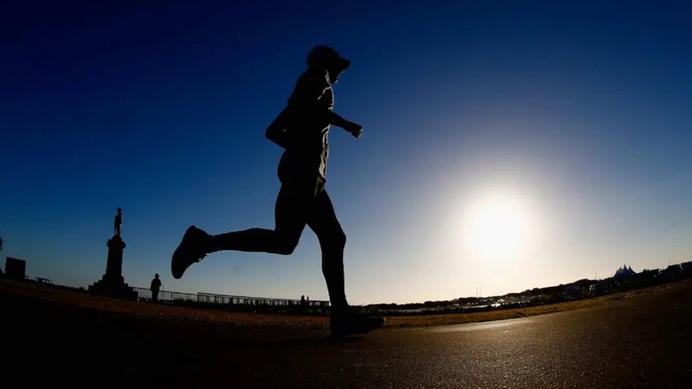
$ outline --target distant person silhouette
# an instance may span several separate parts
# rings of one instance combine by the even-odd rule
[[[305,295],[301,296],[299,308],[299,312],[303,313],[306,311],[307,307],[306,301],[304,296]]]
[[[331,200],[325,188],[328,153],[328,134],[331,125],[341,127],[358,139],[361,135],[362,126],[341,117],[333,111],[334,97],[332,86],[350,65],[350,61],[340,55],[331,47],[319,45],[312,48],[307,57],[307,69],[300,75],[286,106],[265,131],[265,136],[284,149],[277,171],[281,186],[275,204],[275,226],[273,230],[257,228],[211,235],[193,225],[188,228],[172,256],[171,267],[173,277],[179,280],[190,265],[200,261],[206,254],[226,250],[250,252],[263,252],[288,255],[294,252],[306,224],[318,236],[322,254],[322,271],[326,281],[331,307],[330,328],[332,336],[344,336],[365,333],[384,325],[384,318],[361,315],[353,312],[347,301],[345,294],[343,255],[346,237],[335,214]]]
[[[160,289],[162,284],[158,274],[157,272],[151,282],[150,289],[152,293],[152,301],[157,302]]]
[[[122,218],[123,217],[121,208],[117,208],[117,213],[114,219],[114,234],[119,237],[121,236],[121,232]]]

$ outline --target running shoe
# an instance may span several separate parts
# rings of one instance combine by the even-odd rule
[[[193,225],[188,228],[185,233],[180,244],[172,255],[171,268],[172,275],[176,279],[180,279],[188,267],[193,264],[198,262],[206,256],[206,254],[203,249],[203,240],[209,236],[207,233]]]

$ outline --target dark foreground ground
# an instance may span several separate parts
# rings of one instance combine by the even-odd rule
[[[14,293],[6,286],[0,293],[2,333],[2,362],[0,373],[2,387],[133,388],[459,388],[692,388],[692,279],[592,307],[519,319],[438,327],[382,329],[362,337],[333,341],[321,324],[310,326],[269,326],[238,325],[204,320],[176,320],[161,311],[145,314],[88,308],[26,293]]]

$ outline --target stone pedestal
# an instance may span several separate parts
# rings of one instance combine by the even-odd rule
[[[122,263],[123,251],[126,245],[120,236],[115,235],[107,242],[108,250],[108,255],[106,268],[106,272],[100,280],[89,286],[89,290],[90,294],[136,300],[138,296],[137,292],[126,284],[122,275]]]

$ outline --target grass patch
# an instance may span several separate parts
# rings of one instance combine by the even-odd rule
[[[612,301],[622,300],[650,292],[666,286],[660,286],[632,291],[614,293],[614,294],[591,298],[537,306],[507,309],[503,309],[491,311],[469,313],[447,314],[439,314],[408,316],[388,316],[386,326],[392,328],[425,327],[433,326],[462,324],[519,318],[592,307]]]

